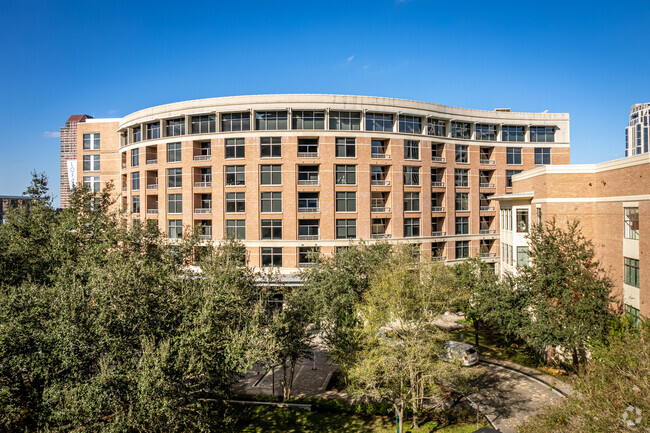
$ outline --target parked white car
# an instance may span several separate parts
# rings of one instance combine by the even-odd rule
[[[454,341],[448,341],[443,344],[444,351],[441,358],[447,361],[452,362],[458,361],[465,366],[469,366],[477,364],[479,361],[478,353],[474,346],[465,343]]]

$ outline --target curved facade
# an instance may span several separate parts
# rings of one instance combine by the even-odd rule
[[[474,254],[495,262],[498,255],[498,204],[489,195],[511,192],[510,176],[541,164],[569,164],[569,118],[567,114],[541,113],[514,113],[507,109],[480,111],[398,99],[337,95],[266,95],[203,99],[153,107],[116,119],[89,119],[77,125],[78,181],[96,189],[112,179],[119,188],[120,202],[133,219],[154,220],[172,238],[200,224],[204,241],[216,241],[229,237],[241,238],[247,247],[251,267],[276,266],[289,270],[309,265],[310,251],[315,248],[326,254],[350,243],[350,239],[383,240],[419,244],[422,252],[451,262]]]

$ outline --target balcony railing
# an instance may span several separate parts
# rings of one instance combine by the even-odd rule
[[[480,188],[494,188],[494,183],[484,183],[482,182],[479,184]]]
[[[480,159],[480,164],[483,165],[494,165],[496,164],[495,160],[487,159]]]
[[[371,180],[371,185],[376,186],[390,186],[390,182],[389,180],[385,180],[373,179],[375,180]]]
[[[127,166],[124,162],[122,165],[122,169],[126,169],[127,167]]]
[[[147,209],[147,214],[150,215],[157,215],[158,213],[158,209]]]
[[[298,185],[301,186],[318,186],[319,184],[319,179],[299,179],[298,181]]]
[[[299,233],[298,238],[298,240],[319,240],[319,235],[300,235]]]
[[[193,160],[196,161],[210,161],[211,157],[211,155],[194,155]]]
[[[482,253],[484,252],[480,253],[480,257],[483,258],[489,258],[496,257],[496,253],[492,253],[488,252],[489,253]]]
[[[316,158],[320,155],[319,154],[318,152],[298,152],[297,156],[299,157],[297,158]]]
[[[432,256],[431,259],[433,261],[444,261],[446,258],[446,256]]]
[[[496,230],[492,229],[481,229],[479,232],[479,234],[485,235],[490,234],[496,234]]]
[[[156,184],[147,184],[147,190],[157,190],[158,188],[158,183],[154,183]]]
[[[299,207],[298,210],[299,213],[316,213],[320,212],[319,208],[317,207]]]
[[[436,237],[445,236],[446,234],[446,232],[442,231],[435,231],[437,232],[432,232],[431,236]]]
[[[371,156],[371,158],[376,159],[391,159],[391,155],[390,154],[382,153],[372,153]]]
[[[212,238],[212,236],[208,234],[202,234],[198,236],[199,241],[200,240],[211,240]]]
[[[212,182],[210,181],[206,182],[195,182],[194,185],[195,188],[211,188],[211,186]]]
[[[157,159],[150,159],[152,160],[148,160],[147,159],[146,164],[149,165],[157,164]]]
[[[432,206],[432,212],[444,212],[445,210],[446,209],[442,206]]]
[[[317,266],[317,263],[307,262],[300,262],[299,264],[298,262],[298,267],[301,268],[308,268]]]
[[[388,233],[374,233],[370,236],[374,239],[383,239],[390,238],[392,234]]]
[[[382,213],[389,213],[390,211],[390,207],[371,207],[371,212]]]
[[[493,211],[496,209],[492,206],[480,206],[480,211]]]
[[[438,162],[443,163],[445,162],[445,158],[443,157],[432,157],[432,162]]]
[[[122,191],[125,192],[129,189],[127,187],[123,187]]]
[[[431,187],[444,187],[445,185],[445,183],[440,181],[432,181]]]
[[[195,208],[194,211],[195,214],[208,214],[212,212],[211,206],[210,208]]]

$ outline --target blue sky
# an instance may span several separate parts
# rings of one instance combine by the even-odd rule
[[[568,112],[571,116],[572,163],[592,163],[623,157],[625,129],[631,104],[650,101],[650,56],[649,51],[650,1],[607,2],[585,1],[446,2],[429,0],[375,1],[219,2],[50,1],[4,0],[0,17],[0,58],[4,59],[0,74],[0,110],[5,126],[0,133],[0,194],[22,194],[34,170],[47,173],[57,204],[59,193],[59,142],[56,134],[71,114],[88,114],[98,117],[119,117],[149,106],[191,99],[246,94],[287,93],[334,93],[395,97],[477,109],[509,107],[514,111]]]

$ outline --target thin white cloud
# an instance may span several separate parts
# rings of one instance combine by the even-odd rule
[[[355,56],[353,55],[349,57],[345,60],[348,62],[352,61],[353,60]]]
[[[108,113],[109,115],[116,114],[120,111],[119,110],[113,109],[111,110],[109,110]]]
[[[46,131],[44,132],[43,132],[42,136],[48,138],[60,138],[60,132],[54,132]]]

